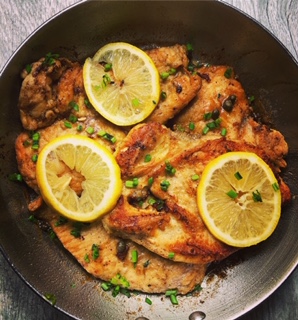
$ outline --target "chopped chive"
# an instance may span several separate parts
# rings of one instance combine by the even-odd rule
[[[127,288],[131,285],[130,284],[127,279],[123,276],[122,276],[118,273],[116,276],[111,279],[110,283],[114,285],[122,285],[122,286]]]
[[[163,80],[166,80],[170,75],[170,73],[168,72],[162,72],[160,75]]]
[[[233,69],[231,68],[227,68],[224,74],[224,76],[228,79],[230,79],[231,78],[233,73]]]
[[[194,130],[195,128],[195,123],[194,122],[190,122],[189,124],[189,128],[190,130]]]
[[[198,292],[202,291],[203,288],[202,288],[201,284],[197,284],[193,290],[193,292]]]
[[[140,104],[140,100],[137,98],[135,98],[132,100],[132,104],[134,107],[138,107]]]
[[[22,182],[23,180],[23,178],[21,174],[19,173],[12,173],[14,174],[10,174],[8,178],[9,178],[10,181],[15,181]]]
[[[202,133],[204,134],[202,135],[206,135],[209,131],[211,129],[207,126],[205,126]]]
[[[74,228],[76,229],[71,230],[70,233],[70,234],[76,238],[79,238],[81,235],[81,230]]]
[[[104,70],[105,72],[113,70],[112,69],[112,64],[110,63],[106,63],[104,67]]]
[[[94,133],[94,128],[92,127],[88,127],[86,130],[87,133],[91,135],[92,134]]]
[[[98,132],[98,135],[102,137],[104,137],[106,133],[104,130],[102,130]]]
[[[152,301],[147,297],[146,296],[145,301],[146,303],[150,305],[152,305]]]
[[[107,282],[103,282],[101,285],[101,288],[105,291],[107,291],[111,289],[111,283]]]
[[[35,153],[32,157],[32,161],[35,162],[37,162],[38,158],[38,155],[36,154]]]
[[[132,251],[131,255],[132,253],[131,260],[135,267],[138,261],[138,251],[136,250],[132,250]]]
[[[120,288],[120,290],[121,294],[122,294],[128,297],[129,299],[131,296],[131,294],[129,289],[125,288]]]
[[[35,132],[34,134],[33,132],[32,139],[34,141],[39,141],[40,139],[40,133],[39,132]]]
[[[133,186],[136,187],[138,186],[139,182],[138,178],[133,178]]]
[[[178,305],[177,292],[178,294],[177,290],[173,289],[171,290],[167,290],[165,294],[166,297],[170,297],[171,303],[174,305]]]
[[[198,180],[200,177],[198,174],[193,174],[195,175],[192,175],[191,179],[194,181]]]
[[[278,183],[276,182],[272,184],[272,186],[274,190],[274,191],[278,191],[280,189]]]
[[[72,128],[72,124],[68,121],[65,121],[64,124],[66,128]]]
[[[249,96],[248,99],[250,105],[254,102],[255,98],[254,96]]]
[[[148,186],[152,186],[153,182],[154,182],[154,178],[152,177],[151,176],[148,180]]]
[[[166,290],[165,295],[166,296],[177,295],[178,291],[175,289],[168,289],[170,290]]]
[[[170,295],[170,299],[172,304],[174,305],[178,305],[178,300],[176,295]]]
[[[221,133],[222,136],[226,136],[227,132],[227,129],[226,128],[222,128]]]
[[[56,227],[64,225],[68,222],[68,219],[62,216],[58,217],[60,218],[55,222],[55,225]]]
[[[108,86],[107,85],[111,83],[111,79],[108,74],[104,74],[106,75],[103,75],[102,87],[104,88]]]
[[[207,127],[210,129],[215,129],[216,128],[216,124],[215,121],[214,121],[207,123]]]
[[[77,131],[81,132],[83,129],[83,127],[80,123],[77,127]]]
[[[125,186],[128,188],[133,188],[134,186],[134,185],[132,180],[128,180],[125,182]]]
[[[36,217],[34,215],[30,215],[28,219],[30,222],[36,223],[37,221]]]
[[[186,46],[187,51],[193,51],[194,49],[193,50],[193,45],[189,43],[187,43]]]
[[[112,143],[116,143],[117,140],[116,137],[113,136],[110,140]]]
[[[165,169],[166,173],[171,174],[169,175],[174,175],[176,173],[176,169],[172,166],[168,160],[166,161],[165,162],[166,166]]]
[[[243,178],[241,174],[237,171],[234,175],[237,180],[241,180]]]
[[[238,197],[238,193],[232,189],[230,191],[226,193],[230,198],[235,199]]]
[[[156,199],[152,198],[149,198],[148,201],[149,204],[152,205],[156,203]]]
[[[55,64],[56,59],[60,58],[59,57],[59,54],[57,54],[49,52],[50,53],[47,53],[43,62],[44,65],[46,65],[50,66],[54,64]]]
[[[93,260],[96,260],[99,256],[99,249],[98,245],[94,244],[92,246],[92,254]]]
[[[174,252],[170,252],[168,255],[169,260],[170,259],[173,259],[175,257],[175,253]]]
[[[103,138],[113,143],[115,143],[117,141],[116,137],[115,137],[112,135],[108,133],[103,130],[102,130],[98,132],[98,135]]]
[[[90,263],[90,259],[88,254],[86,253],[84,257],[84,261],[88,263]]]
[[[138,186],[139,182],[138,178],[133,178],[133,180],[128,180],[125,182],[125,186],[128,188],[134,188]]]
[[[163,191],[167,191],[170,185],[170,182],[167,180],[163,180],[160,184],[160,186]]]
[[[91,108],[91,104],[89,100],[87,98],[86,100],[85,98],[84,103],[87,108]]]
[[[207,121],[205,120],[210,120],[212,117],[212,112],[207,112],[209,113],[205,113],[204,116],[204,120]]]
[[[222,119],[220,118],[216,118],[218,119],[214,120],[215,126],[218,127],[219,127],[222,121]]]
[[[76,123],[78,121],[78,117],[74,116],[76,115],[71,114],[70,113],[69,118],[68,120],[72,123]]]
[[[262,198],[260,193],[257,189],[255,192],[252,192],[254,202],[262,202]]]
[[[31,147],[33,150],[38,150],[39,148],[39,143],[37,142],[38,143],[34,142]]]
[[[169,74],[173,75],[174,74],[178,71],[174,68],[171,68],[169,72]]]
[[[27,64],[25,67],[26,72],[29,74],[31,73],[32,69],[32,64]]]
[[[120,293],[120,286],[118,285],[116,286],[115,286],[112,292],[112,296],[115,297]]]
[[[71,101],[69,104],[69,106],[75,110],[75,111],[79,111],[79,106],[75,101]]]
[[[53,239],[57,238],[57,236],[55,232],[51,229],[49,231],[49,235],[52,240],[55,240]]]
[[[150,154],[146,154],[148,155],[145,155],[144,162],[149,162],[153,159],[152,158]]]

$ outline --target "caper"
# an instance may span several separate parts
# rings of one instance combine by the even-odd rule
[[[225,101],[224,100],[223,106],[222,106],[225,111],[230,112],[232,111],[237,97],[234,95],[229,96]]]
[[[220,112],[218,109],[214,109],[212,112],[212,116],[211,116],[213,120],[215,120],[219,118]]]
[[[125,241],[121,239],[117,244],[117,253],[121,253],[125,252],[127,248],[126,247],[126,243]]]

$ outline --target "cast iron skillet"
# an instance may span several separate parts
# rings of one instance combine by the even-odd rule
[[[129,299],[124,296],[113,297],[100,289],[100,282],[90,277],[61,245],[29,222],[24,188],[18,184],[8,181],[7,174],[17,171],[14,148],[14,141],[21,129],[17,107],[17,99],[21,83],[20,70],[28,63],[32,62],[51,51],[74,60],[82,61],[88,56],[92,56],[100,46],[113,41],[125,41],[141,46],[151,44],[164,45],[189,42],[193,44],[197,58],[213,64],[227,64],[233,66],[247,92],[261,100],[276,128],[283,132],[289,144],[288,167],[282,175],[293,191],[297,195],[298,157],[297,153],[298,83],[298,67],[294,60],[276,39],[251,19],[232,8],[217,1],[143,2],[88,1],[75,5],[49,21],[28,38],[11,59],[1,75],[0,84],[1,91],[0,160],[1,190],[0,241],[3,252],[14,268],[28,284],[42,296],[52,292],[57,298],[56,307],[77,319],[136,319],[140,317],[151,319],[200,319],[196,311],[203,311],[209,319],[229,319],[238,317],[254,307],[267,297],[286,279],[298,262],[298,236],[296,224],[297,198],[284,208],[279,226],[270,239],[255,247],[244,250],[235,259],[239,262],[226,269],[224,279],[215,276],[203,284],[204,288],[200,296],[179,298],[179,306],[174,307],[164,296],[151,296],[152,306],[144,303],[145,295],[135,296]]]

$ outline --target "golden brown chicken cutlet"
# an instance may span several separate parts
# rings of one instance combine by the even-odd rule
[[[274,163],[261,148],[239,141],[232,141],[222,137],[214,137],[210,140],[205,136],[201,139],[193,140],[190,135],[188,143],[186,138],[157,123],[150,123],[135,127],[124,140],[117,151],[116,158],[121,167],[123,179],[129,181],[138,178],[138,187],[131,189],[123,186],[122,196],[113,210],[103,218],[104,227],[110,232],[122,237],[128,238],[144,246],[150,250],[166,258],[171,251],[174,255],[174,260],[190,263],[207,263],[224,259],[237,250],[222,243],[213,237],[204,224],[198,211],[196,194],[199,181],[192,181],[193,174],[200,176],[208,163],[220,155],[230,151],[248,151],[256,153],[274,168]],[[284,202],[288,200],[290,193],[287,185],[283,184],[281,189]],[[144,163],[144,158],[148,151],[151,155],[152,149],[154,153],[152,159],[148,165]]]

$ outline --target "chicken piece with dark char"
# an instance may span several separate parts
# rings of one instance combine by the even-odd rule
[[[161,77],[161,96],[158,104],[150,116],[144,121],[149,122],[157,122],[162,124],[166,124],[171,119],[188,105],[191,100],[195,97],[201,86],[201,78],[196,73],[192,74],[187,68],[189,63],[188,54],[186,46],[178,45],[173,45],[175,46],[164,47],[148,50],[147,53],[150,56],[159,72]]]

